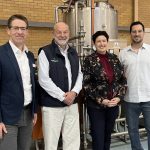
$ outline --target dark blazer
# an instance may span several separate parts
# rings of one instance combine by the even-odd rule
[[[11,125],[16,124],[20,117],[24,106],[24,98],[23,85],[20,71],[16,58],[12,49],[9,43],[3,44],[5,45],[0,46],[0,122],[2,122],[5,124]],[[35,66],[32,64],[35,64],[33,54],[30,52],[28,52],[26,53],[29,61],[30,71],[31,80],[32,88],[32,111],[32,115],[36,112],[35,89]]]
[[[108,79],[105,73],[103,66],[100,62],[100,60],[97,53],[96,52],[85,58],[83,66],[84,81],[84,85],[85,95],[88,102],[89,100],[89,106],[91,105],[97,107],[97,106],[101,106],[100,103],[103,99],[107,99],[108,94],[110,85],[109,84]],[[114,78],[112,84],[113,97],[119,97],[122,99],[126,91],[126,79],[124,76],[124,72],[120,62],[118,58],[115,54],[107,53],[108,57],[108,60],[113,70],[114,74]]]

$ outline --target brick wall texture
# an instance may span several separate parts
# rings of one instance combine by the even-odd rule
[[[2,19],[7,20],[9,16],[10,16],[17,13],[25,15],[28,19],[29,21],[44,22],[49,22],[54,23],[54,8],[57,6],[62,4],[62,0],[41,0],[43,1],[37,0],[0,0],[0,8],[1,12],[0,15],[0,19]],[[108,2],[114,6],[114,7],[118,12],[118,25],[120,26],[124,26],[128,27],[130,24],[134,19],[134,0],[109,0]],[[27,44],[29,48],[37,57],[37,52],[39,48],[40,47],[44,45],[49,43],[52,38],[52,31],[48,28],[39,28],[35,27],[37,28],[30,28],[29,35],[29,37],[27,41]],[[145,27],[150,28],[150,15],[149,11],[150,7],[150,3],[149,0],[139,0],[138,5],[139,5],[138,10],[138,14],[140,22],[141,20],[145,25]],[[6,27],[4,26],[0,26],[0,44],[1,44],[5,43],[8,39],[8,37],[6,33]],[[126,39],[129,43],[130,41],[129,33],[125,31],[121,32],[120,30],[119,34],[119,38]]]
[[[0,0],[0,11],[1,9],[0,18],[1,19],[7,20],[12,14],[17,14],[17,13],[25,15],[28,19],[29,21],[42,22],[49,22],[54,23],[54,8],[57,6],[62,4],[62,1],[60,0],[17,0]],[[35,56],[37,56],[37,52],[39,48],[40,47],[44,45],[49,43],[52,38],[52,34],[50,29],[48,28],[39,28],[35,27],[37,28],[30,28],[29,31],[29,36],[27,41],[27,45],[32,52],[34,52]],[[8,41],[8,37],[6,33],[6,27],[4,26],[0,26],[0,45]]]

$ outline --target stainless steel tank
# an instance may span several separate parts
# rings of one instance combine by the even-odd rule
[[[102,2],[97,2],[96,5],[95,9],[95,13],[94,18],[95,18],[94,29],[95,32],[99,30],[103,30],[107,31],[111,39],[117,39],[118,31],[118,17],[117,12],[113,7],[113,6],[108,3]]]
[[[64,20],[69,26],[71,33],[70,31],[71,34],[70,35],[71,37],[75,37],[76,36],[76,32],[75,23],[76,23],[75,18],[75,8],[71,8],[73,9],[69,10],[69,12],[65,12],[64,15]],[[83,14],[82,10],[80,9],[79,8],[77,14],[78,18],[78,22],[77,20],[78,24],[77,22],[78,26],[78,29],[80,29],[80,25],[82,24],[83,20],[82,14]]]
[[[69,25],[71,33],[70,36],[73,37],[77,37],[81,35],[83,31],[84,33],[85,31],[84,40],[85,44],[83,45],[91,45],[91,8],[89,7],[82,7],[84,8],[79,8],[77,12],[77,32],[76,29],[76,20],[75,22],[76,15],[75,8],[73,8],[68,12],[70,13],[65,13],[64,17],[64,21]]]
[[[78,37],[83,30],[85,32],[84,41],[84,46],[90,46],[91,44],[91,7],[84,6],[78,5],[78,10],[75,9],[77,9],[76,6],[72,6],[69,12],[64,13],[64,21],[69,25],[71,32],[71,37]],[[94,20],[94,32],[98,31],[99,30],[103,30],[107,31],[110,37],[110,39],[117,39],[118,35],[118,28],[117,30],[118,24],[118,17],[117,12],[109,3],[105,2],[97,2],[95,3]],[[76,23],[77,20],[77,25]],[[75,27],[76,26],[78,27]]]

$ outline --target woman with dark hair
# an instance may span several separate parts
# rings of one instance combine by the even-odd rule
[[[92,142],[93,150],[108,150],[110,149],[111,137],[111,133],[113,129],[115,122],[116,117],[117,119],[119,109],[118,106],[125,93],[126,89],[126,80],[124,76],[123,67],[122,67],[118,58],[115,54],[112,54],[107,51],[109,36],[105,31],[97,31],[92,37],[96,50],[94,53],[89,56],[86,57],[84,61],[83,69],[84,77],[84,88],[86,100],[87,107],[87,111],[89,116],[91,128]]]

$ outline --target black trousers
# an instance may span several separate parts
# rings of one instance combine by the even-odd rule
[[[111,137],[111,133],[114,127],[115,121],[116,117],[117,118],[119,110],[119,108],[117,105],[116,107],[106,108],[102,108],[98,109],[98,108],[87,107],[87,111],[89,116],[91,133],[92,139],[92,144],[93,150],[110,150]]]

